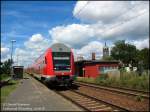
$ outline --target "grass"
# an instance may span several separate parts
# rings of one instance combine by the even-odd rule
[[[9,95],[17,86],[19,82],[19,80],[10,80],[9,85],[7,85],[1,88],[1,103],[5,102],[6,99]]]
[[[6,74],[0,74],[0,80],[2,81],[7,79],[11,77],[10,75]]]
[[[144,100],[141,95],[139,95],[135,97],[135,100],[140,102]]]
[[[145,72],[140,76],[135,72],[129,72],[131,73],[123,72],[122,72],[120,76],[120,78],[112,77],[108,77],[107,74],[102,74],[98,77],[94,79],[95,78],[77,78],[77,81],[85,82],[89,83],[100,84],[98,85],[113,86],[128,88],[141,90],[148,91],[149,91],[149,74]]]

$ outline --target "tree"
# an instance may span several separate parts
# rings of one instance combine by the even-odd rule
[[[109,61],[114,59],[110,56],[106,56],[101,59],[104,60]]]
[[[149,69],[149,48],[145,48],[138,51],[137,59],[140,64],[141,62],[144,69]]]
[[[11,72],[11,63],[12,63],[10,59],[8,59],[8,60],[2,63],[1,64],[1,74],[5,74],[9,75]]]
[[[132,45],[128,43],[125,43],[125,40],[120,40],[116,42],[115,41],[115,46],[112,48],[111,53],[111,57],[114,59],[122,61],[125,65],[128,65],[130,63],[132,66],[136,64],[137,62],[136,58],[137,52],[136,46]]]

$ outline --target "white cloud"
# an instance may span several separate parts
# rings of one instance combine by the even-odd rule
[[[82,20],[83,21],[92,22],[90,21],[96,22],[100,21],[104,23],[107,23],[114,20],[118,16],[127,10],[128,7],[127,7],[129,3],[127,2],[119,1],[121,2],[117,1],[89,1],[86,7],[85,4],[88,2],[86,1],[80,1],[78,2],[77,2],[73,11],[73,15],[77,18]],[[82,10],[78,15],[77,13],[81,10]]]
[[[9,48],[4,47],[6,48],[2,47],[1,47],[1,53],[3,54],[7,54],[9,52]]]
[[[19,63],[17,64],[22,65],[23,65],[27,67],[29,65],[35,61],[35,59],[37,59],[40,55],[44,53],[49,46],[50,48],[51,43],[50,39],[48,39],[44,37],[40,34],[35,34],[31,36],[28,40],[24,42],[24,48],[16,48],[15,51],[14,56],[15,66],[17,63],[17,59]]]
[[[10,51],[8,47],[5,47],[1,46],[1,60],[2,62],[8,59],[9,57],[10,59],[10,55],[9,52],[10,54],[9,50]]]
[[[44,52],[38,52],[35,50],[30,50],[27,48],[22,49],[20,48],[16,48],[14,58],[14,63],[15,65],[19,64],[17,65],[22,65],[27,66],[32,64],[30,63],[33,63],[37,57],[38,58],[41,54],[42,53]],[[18,60],[18,64],[17,62]]]
[[[32,38],[31,36],[30,41],[35,43],[40,42],[44,39],[41,34],[34,34],[36,35],[32,35]]]
[[[78,1],[75,6],[73,12],[74,16],[82,21],[85,21],[90,23],[89,26],[94,32],[93,36],[94,35],[100,39],[114,40],[115,39],[132,39],[130,40],[136,39],[134,40],[139,39],[148,36],[149,32],[149,7],[148,3],[150,2],[134,1],[136,2],[128,1],[90,1],[85,8],[84,6],[86,3],[86,1]],[[80,13],[76,15],[76,14],[82,7],[83,9]],[[92,20],[92,25],[91,23]]]
[[[132,43],[138,48],[136,49],[140,49],[140,50],[144,48],[149,48],[149,39],[147,38],[148,39],[144,39],[133,41]]]
[[[74,49],[75,58],[77,58],[77,56],[82,56],[86,59],[91,59],[91,56],[92,52],[96,53],[96,57],[99,58],[102,56],[103,44],[97,41],[93,41],[84,46],[80,49]]]
[[[72,25],[64,26],[58,26],[50,30],[49,32],[52,38],[53,42],[60,42],[68,44],[74,47],[77,47],[85,45],[92,39],[93,39],[93,31],[92,27],[91,29],[89,25],[79,24],[70,24]]]
[[[83,21],[89,22],[94,21],[92,22],[97,22],[101,21],[103,23],[107,24],[111,22],[119,20],[118,19],[118,17],[124,20],[129,17],[135,15],[140,12],[141,12],[141,8],[147,10],[148,8],[148,2],[142,2],[137,1],[133,3],[132,1],[88,1],[88,3],[87,5],[87,1],[78,1],[75,6],[73,11],[73,15],[77,18]]]
[[[113,38],[124,39],[128,39],[126,38],[133,40],[131,39],[136,39],[134,40],[144,38],[147,36],[148,36],[149,32],[149,22],[148,13],[146,13],[142,16],[138,17],[137,18],[127,22],[121,23],[118,24],[117,27],[111,28],[113,29],[108,28],[108,31],[106,28],[106,30],[103,34],[102,36],[106,38]]]
[[[31,49],[34,50],[38,51],[39,52],[44,50],[50,46],[50,40],[46,38],[45,38],[40,34],[36,34],[32,35],[28,41],[24,42],[25,47],[31,50]]]

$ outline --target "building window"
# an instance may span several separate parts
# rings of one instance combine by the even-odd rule
[[[100,74],[104,74],[108,72],[113,70],[118,69],[118,67],[108,66],[100,66],[99,68],[99,72]]]
[[[99,67],[99,73],[102,74],[104,73],[105,69],[105,67]]]

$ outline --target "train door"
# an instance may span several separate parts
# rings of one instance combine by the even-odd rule
[[[47,58],[45,56],[44,63],[45,66],[44,67],[44,73],[46,76],[47,72]]]

